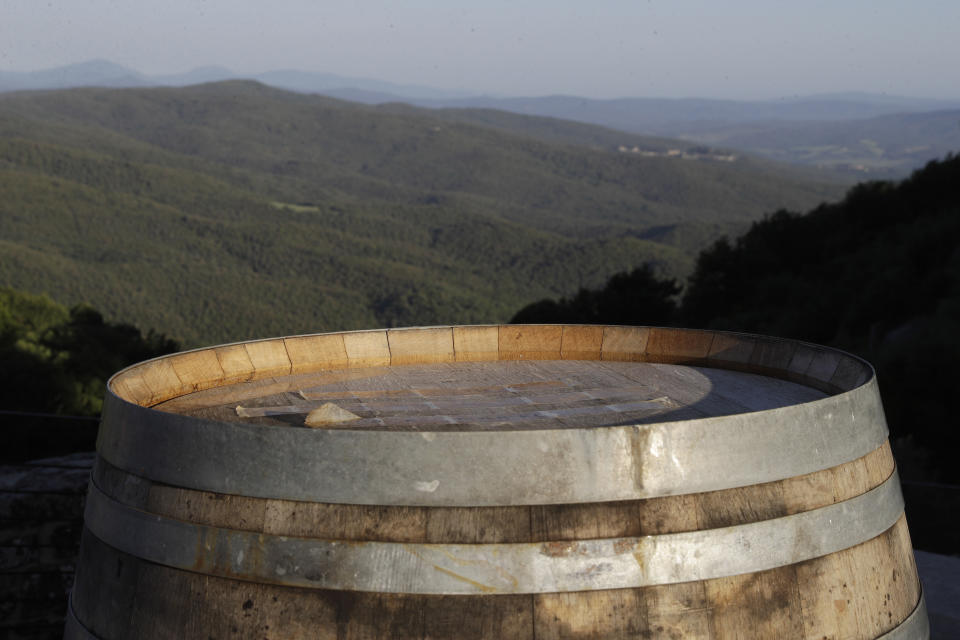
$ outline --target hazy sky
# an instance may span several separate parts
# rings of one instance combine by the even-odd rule
[[[242,73],[294,68],[438,87],[511,95],[573,94],[594,97],[639,96],[761,98],[839,91],[863,91],[914,96],[960,98],[960,0],[788,0],[575,0],[486,0],[468,3],[455,0],[271,0],[0,0],[0,70],[25,72],[103,57],[147,73],[183,72],[198,66],[220,65]]]

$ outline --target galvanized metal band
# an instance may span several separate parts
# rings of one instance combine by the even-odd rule
[[[717,529],[639,537],[536,543],[492,544],[419,544],[326,540],[279,536],[198,525],[137,510],[113,500],[91,482],[85,516],[86,525],[93,535],[118,550],[159,564],[200,573],[293,586],[341,590],[427,594],[544,593],[627,588],[708,579],[766,570],[830,554],[874,538],[893,526],[904,510],[896,472],[885,483],[857,497],[825,507],[780,518]]]
[[[928,615],[924,596],[922,591],[919,600],[912,613],[902,622],[898,626],[886,633],[878,637],[876,640],[929,640],[930,636],[930,628]]]
[[[64,633],[64,640],[99,640],[99,637],[95,635],[82,624],[77,617],[74,609],[71,595],[68,603]]]
[[[129,403],[108,392],[97,445],[100,455],[119,468],[155,481],[194,489],[256,497],[332,503],[424,506],[493,506],[578,503],[638,499],[732,488],[799,476],[848,462],[875,450],[886,440],[887,430],[875,378],[852,391],[802,404],[743,414],[631,426],[484,432],[332,430],[217,422],[157,411]]]

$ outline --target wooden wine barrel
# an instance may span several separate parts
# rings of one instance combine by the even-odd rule
[[[404,329],[308,335],[219,346],[155,359],[118,372],[109,385],[85,516],[85,528],[67,629],[68,638],[631,638],[926,638],[929,631],[876,381],[870,365],[843,352],[801,342],[722,332],[636,327],[509,325]]]

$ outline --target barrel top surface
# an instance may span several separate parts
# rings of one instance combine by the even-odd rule
[[[321,425],[325,428],[338,428],[405,431],[418,430],[444,431],[584,428],[664,422],[745,413],[793,405],[825,397],[826,393],[794,382],[741,371],[661,363],[547,360],[444,363],[371,367],[282,376],[257,381],[243,382],[191,393],[155,405],[158,410],[216,421],[303,427],[310,413],[324,407],[329,416]]]

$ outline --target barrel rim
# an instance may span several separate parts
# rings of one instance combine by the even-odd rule
[[[825,372],[832,380],[844,354],[858,367],[841,380],[852,384],[851,389],[824,398],[761,411],[637,425],[536,430],[395,432],[358,429],[317,430],[216,421],[163,412],[129,401],[114,393],[116,374],[108,388],[98,442],[99,454],[118,468],[170,485],[256,497],[339,503],[426,506],[498,506],[612,501],[694,493],[779,480],[824,469],[862,456],[884,443],[888,432],[872,367],[863,360],[840,351],[799,341],[729,332],[607,325],[481,325],[306,334],[289,339],[381,333],[386,341],[390,332],[445,330],[468,330],[521,332],[530,328],[562,332],[568,327],[601,332],[601,337],[646,334],[641,344],[645,355],[652,332],[662,331],[667,338],[710,338],[706,356],[718,335],[737,344],[793,345],[793,355],[802,344],[813,354],[830,353],[834,367]],[[555,477],[545,481],[535,469],[556,469]],[[716,363],[688,354],[681,358],[716,367]],[[210,347],[189,352],[200,353],[224,347]],[[182,355],[176,354],[147,361],[156,362]],[[794,355],[780,361],[792,364]]]
[[[792,338],[783,338],[754,333],[712,329],[703,329],[642,325],[555,323],[525,324],[434,325],[308,333],[279,336],[232,342],[195,348],[159,356],[132,364],[116,372],[107,379],[106,394],[114,396],[120,401],[138,404],[117,391],[115,383],[141,367],[180,356],[208,352],[219,349],[298,338],[310,338],[327,336],[373,334],[383,332],[409,332],[452,329],[477,329],[537,327],[552,327],[634,329],[689,332],[699,334],[712,334],[761,342],[773,341],[801,346],[815,350],[833,353],[857,364],[862,368],[862,373],[851,386],[828,393],[828,398],[855,390],[865,385],[876,378],[876,371],[870,362],[850,352],[838,348]],[[737,368],[721,366],[725,360],[708,357],[701,365],[707,368],[728,369]],[[764,375],[776,374],[776,367],[765,369]],[[192,393],[197,389],[186,389],[181,395]],[[160,401],[149,405],[139,404],[147,408],[157,405]],[[824,399],[807,401],[816,402]]]

